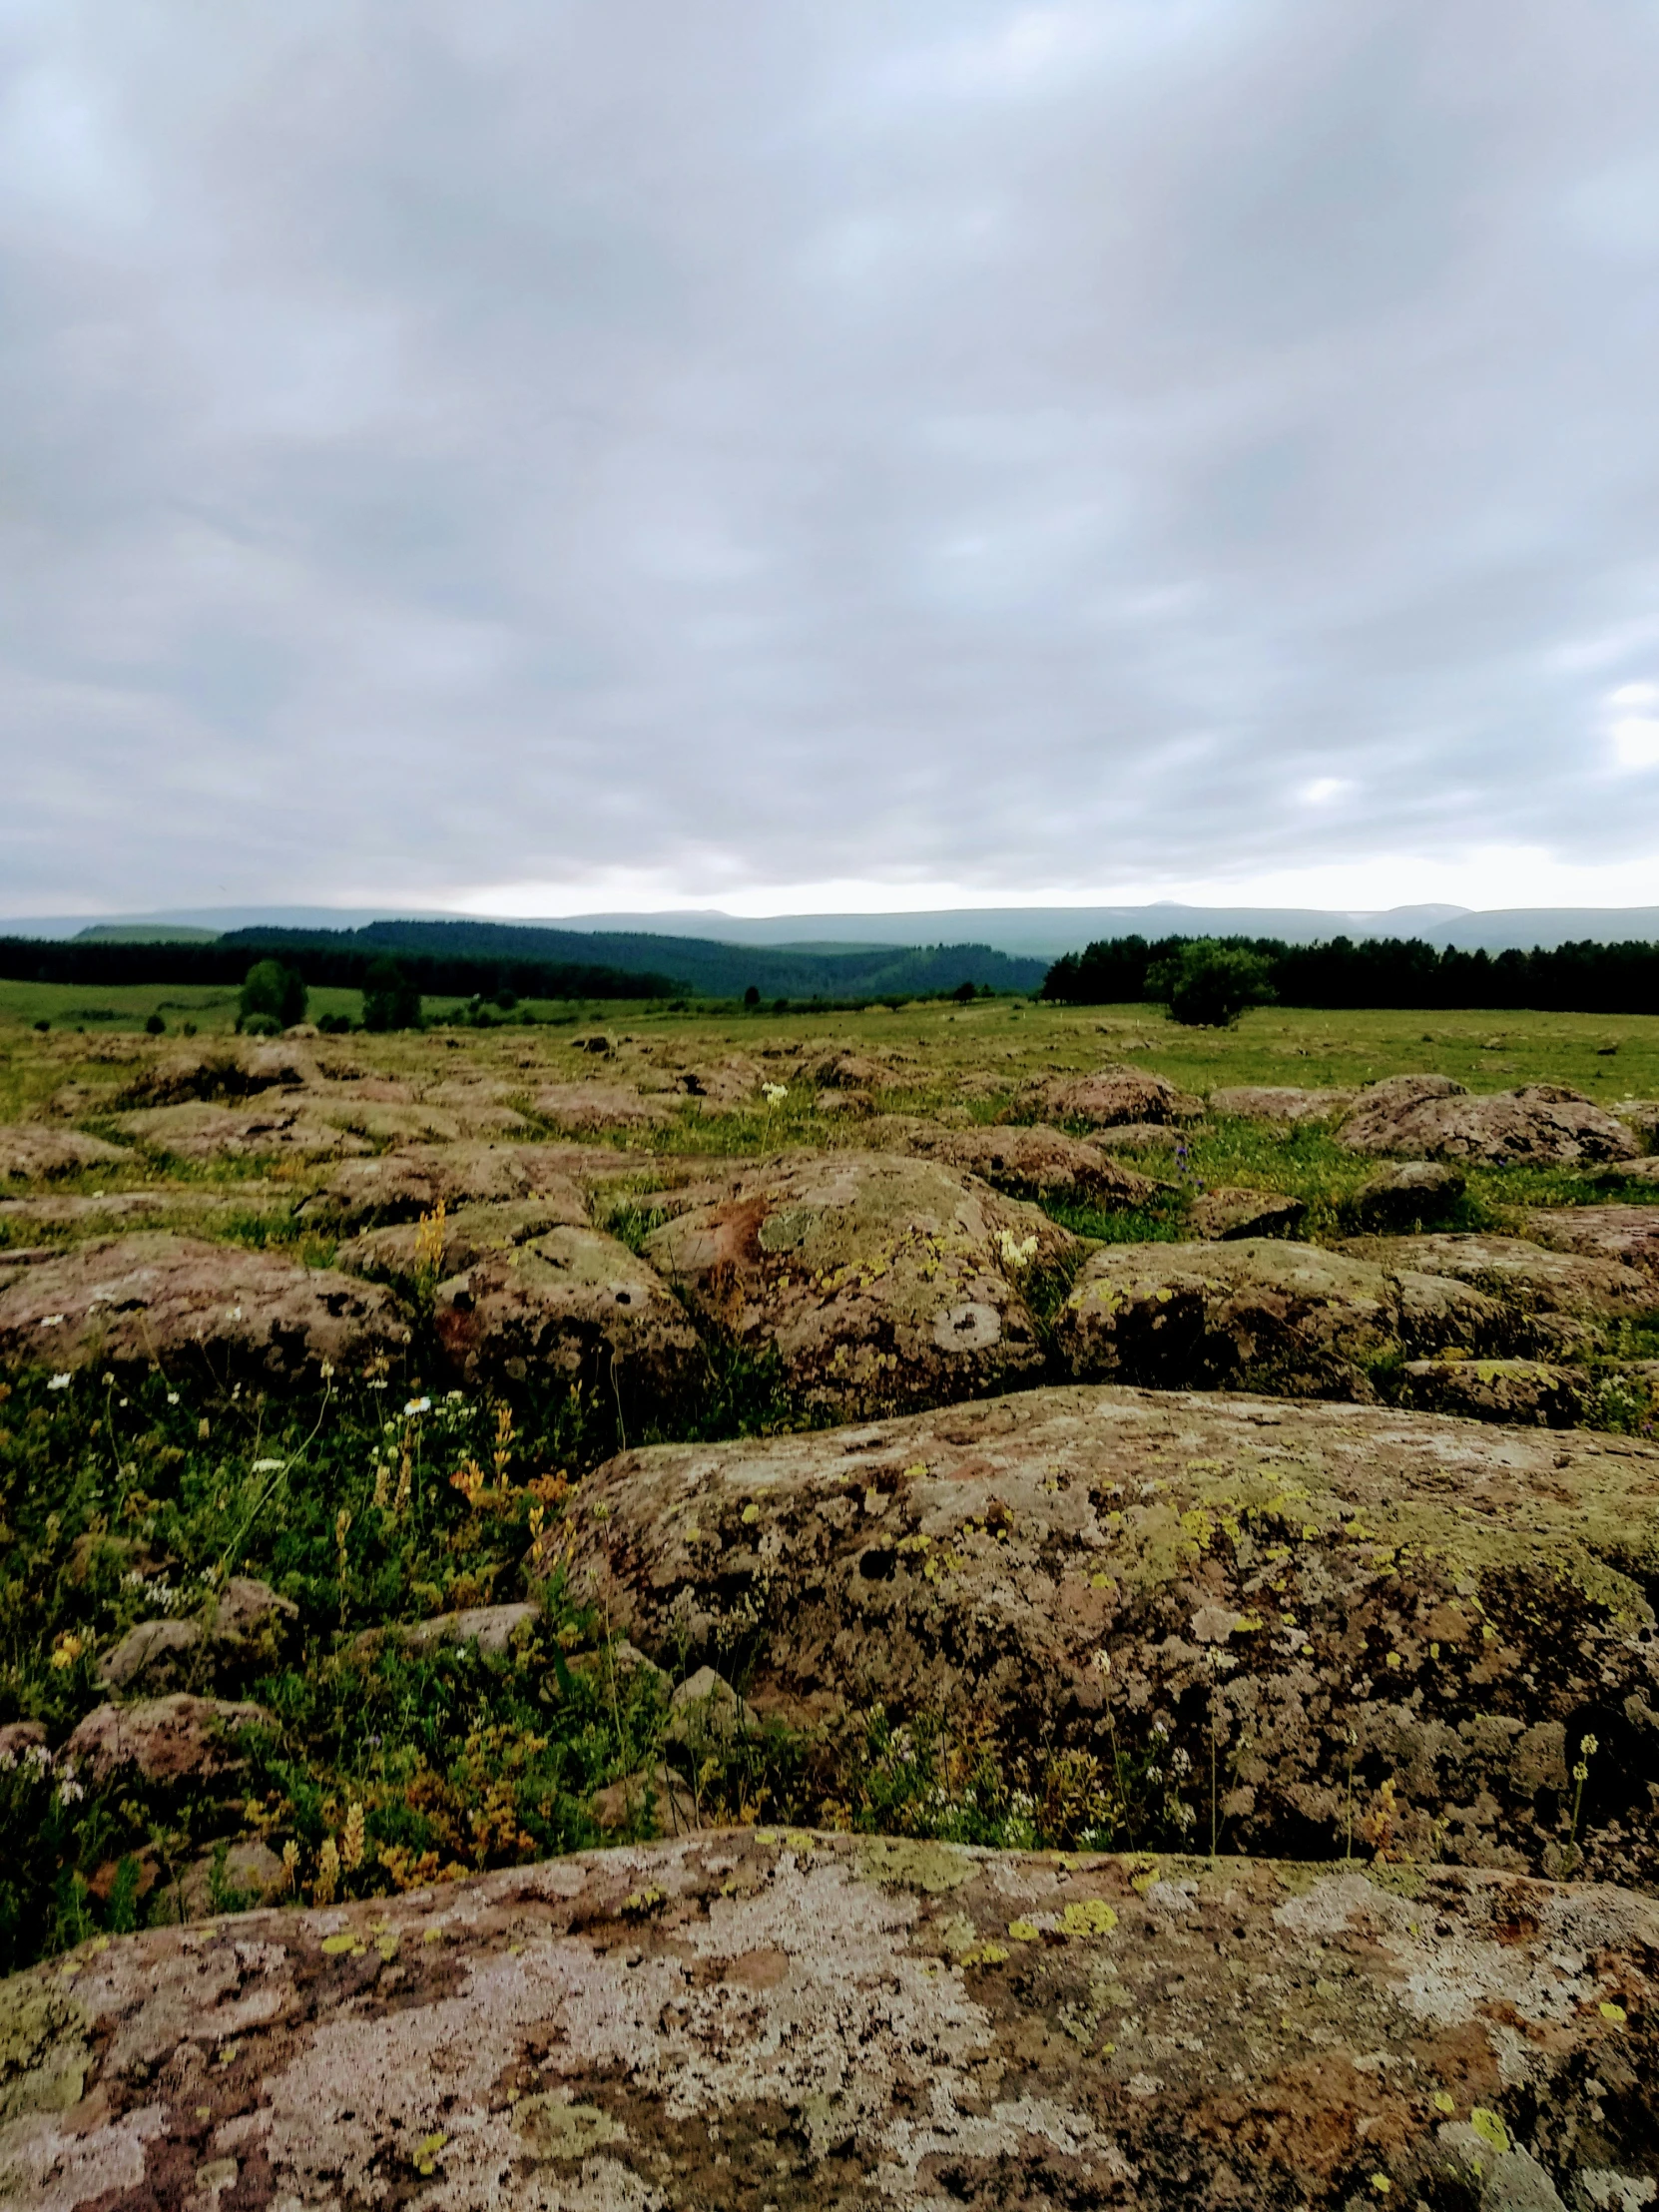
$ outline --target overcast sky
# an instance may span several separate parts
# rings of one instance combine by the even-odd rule
[[[1076,8],[888,0],[0,0],[0,912],[300,900],[545,912],[712,901],[743,910],[1210,894],[1349,904],[1659,900],[1659,0],[1093,0]]]

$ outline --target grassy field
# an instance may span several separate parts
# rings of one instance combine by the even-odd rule
[[[292,1895],[373,1894],[656,1827],[669,1715],[661,1681],[609,1673],[610,1630],[524,1564],[585,1473],[618,1445],[620,1412],[604,1389],[455,1391],[422,1368],[283,1391],[171,1387],[165,1376],[19,1374],[0,1382],[0,1722],[37,1722],[55,1747],[102,1698],[99,1657],[156,1608],[207,1621],[228,1574],[258,1575],[295,1608],[290,1644],[238,1679],[268,1713],[237,1793],[87,1790],[41,1761],[0,1759],[0,1970],[89,1935],[239,1903],[230,1846],[281,1853]],[[1659,1019],[1260,1010],[1231,1031],[1182,1030],[1146,1006],[1079,1009],[1000,1000],[844,1012],[537,1005],[537,1022],[444,1027],[454,1005],[428,1004],[428,1032],[330,1039],[324,1056],[337,1074],[483,1079],[524,1114],[529,1135],[554,1133],[534,1102],[545,1086],[590,1075],[621,1083],[665,1062],[713,1068],[733,1054],[786,1079],[786,1096],[718,1113],[687,1097],[666,1125],[613,1134],[618,1151],[738,1156],[865,1142],[866,1120],[826,1111],[795,1063],[844,1048],[878,1057],[897,1083],[877,1094],[880,1111],[1007,1115],[1032,1080],[1127,1060],[1198,1094],[1241,1083],[1352,1087],[1397,1071],[1441,1071],[1478,1090],[1548,1079],[1605,1100],[1659,1094]],[[805,1820],[989,1843],[1179,1843],[1136,1767],[1105,1811],[1070,1812],[1064,1776],[919,1720],[894,1731],[877,1710],[844,1737],[767,1730],[690,1769],[701,1817]],[[186,1019],[205,1037],[232,1027],[235,992],[79,990],[0,985],[0,1121],[38,1114],[116,1133],[119,1098],[181,1045]],[[1315,1241],[1342,1233],[1345,1201],[1377,1168],[1320,1127],[1276,1128],[1213,1114],[1181,1139],[1130,1155],[1168,1187],[1144,1213],[1056,1215],[1078,1232],[1112,1241],[1181,1238],[1197,1190],[1232,1183],[1301,1196]],[[144,1221],[327,1265],[335,1248],[298,1210],[329,1165],[222,1157],[192,1166],[136,1145],[125,1160],[54,1180],[53,1194],[165,1189],[169,1211]],[[1528,1204],[1659,1200],[1656,1189],[1574,1170],[1471,1170],[1455,1227],[1519,1228]],[[740,1348],[721,1348],[685,1435],[724,1436],[795,1423],[774,1372]],[[496,1660],[466,1649],[409,1650],[395,1625],[526,1591],[544,1608],[528,1641]],[[38,1221],[23,1210],[0,1226],[0,1247],[100,1234],[97,1222]],[[355,994],[315,992],[311,1012],[356,1014]],[[1651,1357],[1659,1335],[1627,1333],[1622,1355]],[[575,1046],[598,1029],[614,1047],[603,1059]],[[343,1864],[334,1842],[354,1834],[366,1857]],[[136,1033],[153,1010],[170,1024],[162,1040]]]

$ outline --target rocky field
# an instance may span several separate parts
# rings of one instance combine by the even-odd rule
[[[1253,1015],[1236,1034],[1176,1033],[1139,1008],[1093,1014],[990,1003],[847,1015],[671,1016],[258,1040],[0,1028],[0,2198],[51,2206],[870,2204],[1659,2206],[1654,1984],[1659,1972],[1659,1046],[1644,1024],[1437,1018]]]

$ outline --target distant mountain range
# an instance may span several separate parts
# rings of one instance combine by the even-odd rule
[[[956,909],[909,913],[784,915],[759,919],[727,915],[716,909],[583,915],[547,922],[490,923],[438,912],[411,915],[391,926],[433,925],[490,932],[483,942],[507,949],[495,930],[550,941],[545,955],[621,962],[616,940],[628,940],[632,964],[680,970],[667,944],[767,948],[815,959],[942,946],[975,946],[1018,960],[1046,962],[1095,940],[1126,935],[1246,935],[1307,944],[1336,936],[1412,938],[1470,949],[1527,949],[1573,941],[1659,941],[1659,907],[1465,909],[1449,905],[1408,905],[1379,911],[1205,906],[1160,902],[1144,905]],[[172,909],[138,915],[37,917],[0,922],[0,935],[66,938],[92,931],[133,941],[288,929],[332,933],[388,924],[384,911],[317,907]]]

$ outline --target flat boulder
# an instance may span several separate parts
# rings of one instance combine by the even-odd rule
[[[1203,1117],[1203,1101],[1181,1092],[1175,1085],[1151,1071],[1117,1063],[1080,1076],[1059,1077],[1042,1085],[1037,1095],[1043,1110],[1058,1119],[1079,1121],[1097,1129],[1139,1124],[1175,1124]]]
[[[176,1159],[202,1163],[269,1156],[316,1160],[369,1151],[368,1141],[348,1128],[324,1118],[302,1097],[280,1094],[236,1107],[197,1100],[142,1109],[118,1116],[119,1125],[141,1147]]]
[[[441,1205],[449,1209],[535,1199],[557,1201],[571,1223],[586,1218],[577,1176],[590,1156],[585,1148],[532,1143],[412,1144],[377,1156],[346,1161],[300,1211],[307,1217],[325,1218],[348,1228],[411,1222]]]
[[[100,1788],[128,1772],[150,1784],[184,1787],[218,1780],[237,1771],[244,1762],[236,1741],[239,1732],[253,1727],[276,1729],[272,1716],[256,1704],[176,1694],[127,1705],[104,1704],[87,1715],[73,1731],[62,1753],[80,1779]]]
[[[273,1088],[298,1089],[320,1084],[325,1079],[308,1041],[284,1037],[269,1039],[218,1039],[185,1049],[165,1045],[148,1058],[117,1098],[117,1105],[136,1108],[192,1101],[238,1101]]]
[[[1411,1232],[1435,1227],[1452,1212],[1467,1187],[1461,1171],[1438,1161],[1405,1161],[1385,1167],[1367,1181],[1348,1203],[1347,1212],[1355,1228],[1361,1232],[1383,1233]]]
[[[1232,1241],[1250,1238],[1296,1236],[1307,1215],[1307,1202],[1293,1196],[1230,1186],[1218,1186],[1202,1192],[1191,1202],[1186,1223],[1197,1236],[1212,1241]]]
[[[1331,1121],[1351,1108],[1359,1094],[1354,1089],[1332,1088],[1307,1089],[1285,1086],[1228,1086],[1210,1093],[1209,1110],[1220,1115],[1279,1124]]]
[[[1643,1319],[1655,1303],[1651,1279],[1623,1261],[1600,1254],[1547,1249],[1527,1239],[1479,1233],[1441,1233],[1408,1237],[1375,1237],[1350,1239],[1344,1249],[1352,1256],[1378,1264],[1392,1272],[1462,1285],[1499,1304],[1506,1314],[1505,1349],[1565,1358],[1588,1349],[1596,1333],[1610,1324]]]
[[[489,1257],[510,1253],[559,1227],[586,1226],[586,1207],[573,1187],[567,1200],[535,1198],[492,1204],[466,1205],[424,1221],[399,1223],[366,1231],[339,1247],[334,1264],[349,1274],[365,1276],[407,1289],[463,1273]]]
[[[1659,1547],[1659,1446],[1629,1438],[1500,1426],[1380,1407],[1072,1385],[820,1433],[628,1452],[585,1480],[573,1514],[572,1586],[647,1654],[674,1668],[715,1665],[741,1636],[752,1702],[814,1724],[857,1766],[863,1716],[879,1705],[894,1725],[937,1714],[992,1751],[985,1771],[1042,1799],[1070,1773],[1080,1837],[1096,1825],[1122,1847],[1183,1835],[1239,1850],[1339,1856],[1370,1844],[1423,1868],[1435,1858],[1518,1870],[1558,1864],[1568,1838],[1571,1763],[1586,1732],[1607,1752],[1579,1809],[1586,1862],[1659,1884],[1659,1688],[1651,1578]]]
[[[751,1827],[588,1853],[354,1905],[153,1930],[36,1969],[7,1985],[9,2070],[0,2159],[16,2202],[87,2212],[122,2203],[360,2204],[398,2197],[435,2206],[657,2212],[670,2205],[924,2208],[1292,2206],[1482,2204],[1491,2212],[1650,2206],[1659,2128],[1659,1915],[1652,1900],[1607,1885],[1561,1885],[1443,1867],[1285,1867],[1244,1858],[1055,1856]]]
[[[131,1164],[131,1155],[123,1148],[80,1131],[29,1124],[0,1126],[0,1179],[26,1181],[71,1174],[85,1168]]]
[[[941,1163],[879,1153],[845,1152],[766,1162],[734,1176],[719,1202],[683,1213],[651,1234],[644,1249],[660,1271],[679,1286],[706,1327],[753,1351],[777,1355],[794,1401],[816,1411],[881,1410],[966,1396],[1036,1378],[1045,1359],[1026,1289],[1079,1251],[1078,1243],[1034,1207],[1003,1197],[978,1179]]]
[[[1055,1333],[1060,1354],[1078,1380],[1132,1382],[1155,1387],[1253,1389],[1295,1396],[1374,1398],[1374,1372],[1406,1356],[1447,1346],[1498,1351],[1499,1308],[1479,1293],[1441,1280],[1404,1280],[1376,1262],[1314,1246],[1252,1238],[1230,1243],[1107,1245],[1092,1254],[1060,1311]]]
[[[637,1086],[614,1079],[566,1082],[543,1086],[533,1095],[534,1112],[555,1128],[576,1133],[635,1130],[665,1125],[674,1117],[673,1101],[660,1094],[644,1095]]]
[[[1136,1210],[1154,1203],[1171,1188],[1124,1165],[1095,1145],[1045,1125],[949,1127],[920,1117],[888,1116],[861,1136],[869,1145],[933,1159],[976,1176],[1008,1196],[1110,1211]]]
[[[609,1399],[618,1391],[630,1410],[659,1408],[682,1398],[703,1362],[699,1341],[679,1302],[654,1268],[619,1241],[589,1227],[555,1228],[510,1251],[483,1257],[436,1286],[434,1324],[445,1358],[466,1381],[500,1377],[585,1382]]]
[[[1604,1258],[1638,1270],[1651,1277],[1659,1275],[1659,1205],[1592,1206],[1530,1209],[1525,1219],[1529,1238],[1555,1250]]]
[[[150,1232],[91,1241],[12,1278],[0,1292],[0,1360],[74,1370],[90,1364],[171,1366],[205,1362],[216,1377],[230,1368],[283,1381],[313,1374],[322,1363],[355,1368],[371,1360],[401,1357],[409,1340],[408,1327],[388,1292],[330,1269],[309,1269],[274,1253]]]
[[[1351,1150],[1460,1160],[1481,1164],[1585,1165],[1635,1158],[1644,1148],[1623,1122],[1581,1094],[1559,1085],[1537,1084],[1506,1092],[1471,1094],[1441,1077],[1397,1077],[1367,1088],[1340,1131],[1340,1141]]]
[[[700,1101],[708,1111],[727,1111],[756,1102],[768,1072],[762,1063],[746,1054],[729,1054],[713,1061],[664,1058],[653,1061],[639,1078],[641,1092]]]
[[[1585,1372],[1536,1361],[1442,1359],[1407,1363],[1400,1372],[1399,1394],[1401,1403],[1421,1409],[1481,1419],[1559,1428],[1574,1426],[1582,1419],[1590,1392]]]

